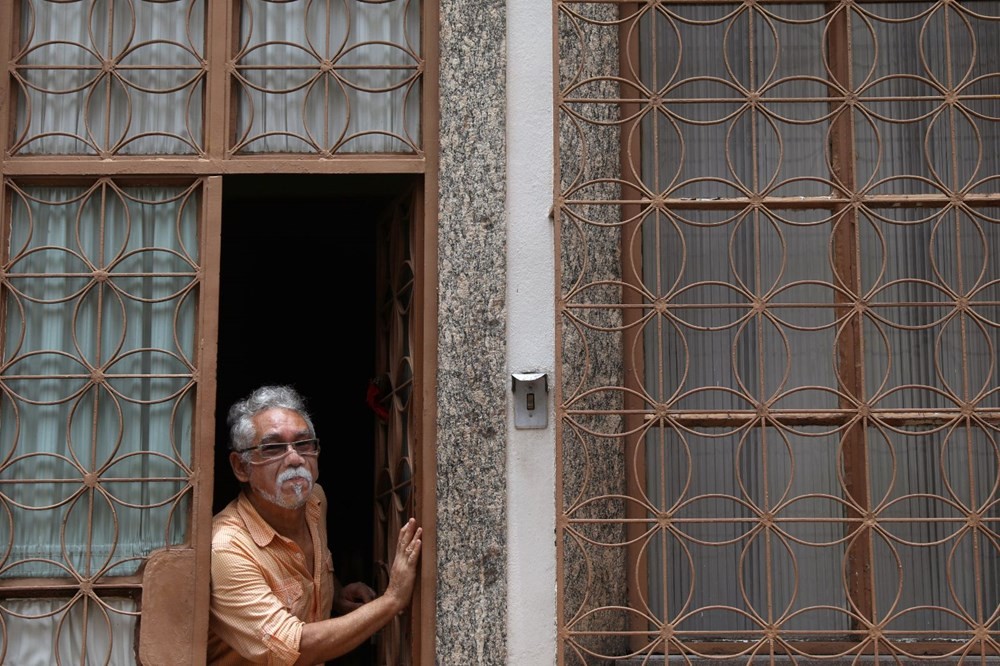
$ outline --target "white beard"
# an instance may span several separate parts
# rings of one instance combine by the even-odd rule
[[[310,471],[305,467],[289,468],[280,473],[276,480],[279,494],[272,496],[268,493],[261,492],[262,496],[272,503],[286,509],[298,509],[305,505],[314,484],[314,480]],[[284,483],[297,478],[302,478],[308,482],[305,489],[297,483],[294,487],[294,496],[285,496],[279,492]]]

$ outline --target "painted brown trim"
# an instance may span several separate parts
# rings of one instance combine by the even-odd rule
[[[10,62],[13,56],[14,42],[14,35],[19,23],[15,0],[0,0],[0,26],[12,26],[8,29],[0,30],[0,56],[4,65],[4,72],[0,79],[0,159],[0,164],[8,158],[8,148],[12,142],[11,132],[13,131],[13,124],[12,119],[13,107],[10,103],[10,89],[11,76],[9,72]]]
[[[162,176],[179,175],[202,176],[240,174],[422,174],[426,167],[425,158],[411,155],[367,155],[345,156],[332,159],[325,159],[308,156],[271,155],[235,158],[230,160],[175,157],[117,157],[112,160],[101,160],[94,158],[37,157],[8,159],[0,163],[0,175],[16,176],[37,174],[62,176],[85,175],[111,176],[120,175],[141,175]]]
[[[192,388],[196,393],[189,548],[168,549],[169,569],[183,568],[191,583],[190,593],[162,597],[170,584],[155,573],[166,569],[152,563],[149,578],[114,579],[115,589],[156,590],[154,598],[145,600],[168,614],[184,611],[193,664],[203,663],[207,640],[210,585],[210,552],[213,480],[223,181],[223,175],[262,174],[348,175],[353,174],[420,174],[417,217],[418,284],[415,294],[420,326],[415,348],[420,354],[414,368],[418,381],[416,422],[420,448],[417,469],[416,513],[425,529],[421,578],[415,599],[412,655],[414,664],[435,664],[436,560],[435,554],[436,488],[437,239],[438,199],[438,5],[431,0],[422,0],[424,71],[421,86],[421,151],[413,154],[341,154],[325,158],[310,154],[229,155],[235,128],[230,58],[239,31],[237,0],[206,3],[207,30],[202,155],[116,156],[108,160],[93,156],[9,156],[15,113],[8,73],[0,81],[0,181],[13,178],[26,183],[65,184],[105,177],[158,184],[202,180],[199,224],[200,258],[197,369]],[[60,580],[21,579],[0,581],[0,594],[14,590],[29,595],[72,594],[79,586],[68,587]],[[0,0],[0,53],[9,64],[15,47],[18,0]],[[148,656],[157,645],[171,645],[169,623],[152,620],[141,625],[144,639],[155,647],[139,646]],[[10,207],[4,189],[0,188],[0,214]],[[7,225],[0,225],[0,243],[8,237]]]
[[[414,350],[422,354],[416,365],[421,388],[415,393],[417,430],[420,441],[420,457],[417,476],[416,512],[424,530],[419,584],[414,599],[417,621],[412,631],[413,640],[412,653],[414,664],[436,664],[436,596],[438,567],[436,541],[436,477],[437,373],[438,285],[439,126],[439,5],[435,0],[423,0],[423,43],[425,68],[422,91],[422,121],[421,137],[424,153],[423,202],[415,246],[418,254],[415,259],[419,268],[414,296],[420,324],[415,334]]]
[[[190,600],[198,595],[198,579],[190,574],[197,571],[196,560],[197,550],[189,548],[160,549],[148,556],[144,566],[142,605],[138,644],[139,660],[143,666],[191,666],[204,663],[207,626],[202,631],[198,626],[198,614],[190,611]],[[186,645],[191,649],[182,649]]]
[[[219,307],[223,184],[222,177],[215,176],[204,179],[200,223],[201,257],[201,286],[199,305],[199,360],[197,380],[196,408],[197,412],[194,459],[196,484],[192,515],[192,546],[195,551],[194,576],[196,583],[194,594],[192,649],[195,654],[206,655],[209,614],[211,561],[211,529],[214,477],[215,424],[217,353],[219,322],[218,313]]]

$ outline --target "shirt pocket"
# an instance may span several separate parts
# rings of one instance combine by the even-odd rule
[[[323,566],[320,573],[321,577],[320,583],[322,592],[322,596],[320,600],[320,608],[325,617],[329,617],[331,612],[333,603],[334,577],[334,568],[332,556],[329,549],[324,549]]]
[[[301,583],[293,578],[286,578],[277,582],[274,592],[278,599],[286,608],[294,613],[298,609],[304,593]]]

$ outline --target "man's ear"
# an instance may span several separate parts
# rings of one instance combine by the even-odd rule
[[[249,483],[249,472],[247,464],[241,452],[231,451],[229,457],[229,461],[235,477],[240,483]]]

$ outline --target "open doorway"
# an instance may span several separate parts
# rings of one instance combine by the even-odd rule
[[[374,416],[366,401],[367,386],[375,371],[375,301],[376,221],[406,184],[406,178],[389,176],[227,176],[224,181],[217,386],[215,487],[213,514],[239,493],[227,461],[225,419],[227,407],[263,383],[291,384],[304,395],[321,443],[320,481],[329,499],[328,531],[335,570],[343,583],[361,580],[378,590],[373,569]],[[369,642],[333,664],[359,666],[373,662],[373,648]]]

